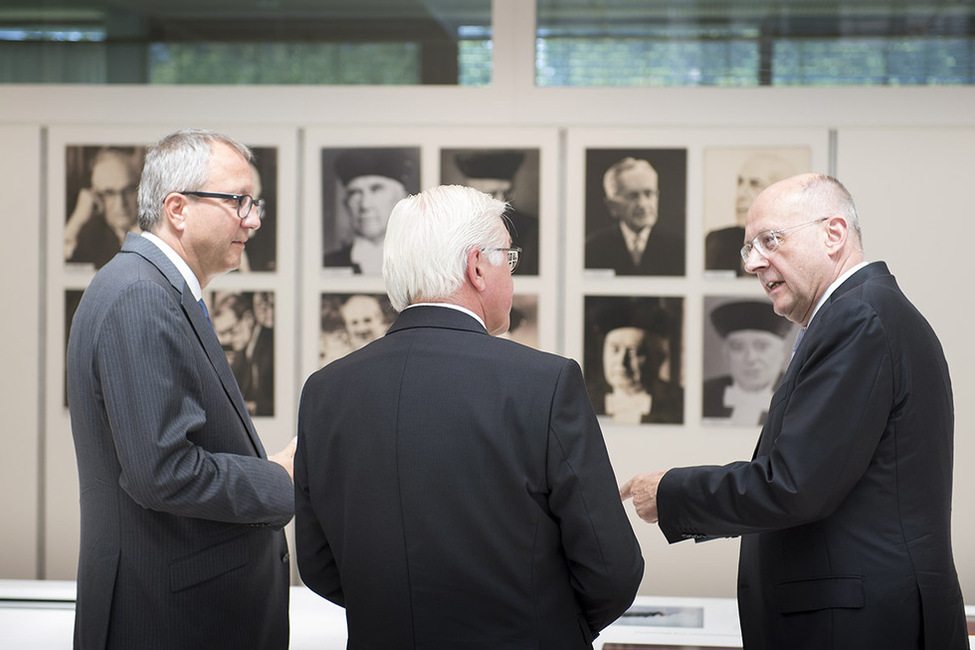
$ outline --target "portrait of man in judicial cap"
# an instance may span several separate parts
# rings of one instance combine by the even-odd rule
[[[322,149],[323,176],[323,267],[345,267],[356,274],[381,275],[382,249],[388,219],[394,205],[408,195],[419,192],[419,147],[378,147],[336,150]]]
[[[705,422],[750,426],[764,424],[771,398],[789,361],[795,326],[789,321],[775,313],[770,302],[760,298],[709,298],[704,301],[709,317],[705,328],[703,402],[703,416]]]
[[[539,270],[539,149],[441,149],[441,182],[445,184],[457,184],[469,186],[510,204],[511,208],[506,212],[507,224],[512,240],[512,246],[522,247],[518,271],[519,275],[537,275]]]
[[[683,298],[602,296],[586,296],[585,301],[585,375],[591,400],[596,414],[609,416],[615,424],[667,423],[683,423],[683,393],[680,365]]]

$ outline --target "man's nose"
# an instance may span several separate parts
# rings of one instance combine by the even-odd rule
[[[747,273],[756,274],[758,270],[767,266],[768,260],[758,251],[757,247],[753,247],[749,252],[743,263],[743,268]]]

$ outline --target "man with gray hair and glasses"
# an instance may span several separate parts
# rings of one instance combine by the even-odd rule
[[[593,638],[630,606],[644,571],[640,549],[618,497],[616,480],[578,363],[498,337],[508,329],[513,289],[512,273],[520,259],[503,220],[506,203],[466,186],[440,186],[399,201],[388,222],[382,270],[390,299],[399,314],[386,335],[313,373],[304,386],[298,416],[298,449],[295,459],[297,562],[303,581],[315,592],[347,609],[348,648],[465,648],[471,650],[522,647],[556,650],[591,648]]]
[[[237,267],[250,230],[260,227],[262,203],[254,200],[248,148],[229,138],[209,131],[181,131],[163,138],[147,155],[139,188],[139,218],[142,235],[128,234],[120,252],[98,272],[84,294],[72,322],[67,355],[68,399],[80,481],[81,531],[75,634],[75,648],[287,648],[289,641],[289,557],[283,527],[293,517],[293,444],[268,458],[201,299],[203,289],[217,275]]]
[[[864,261],[859,219],[849,192],[836,178],[804,173],[773,184],[761,193],[749,210],[742,254],[745,271],[757,275],[777,314],[804,328],[790,364],[774,395],[752,459],[721,466],[686,467],[638,475],[621,488],[622,498],[633,498],[637,514],[649,523],[657,522],[669,542],[741,535],[738,586],[738,603],[744,647],[751,650],[808,649],[962,650],[968,648],[964,603],[952,557],[950,532],[954,419],[951,383],[943,350],[932,327],[902,293],[885,263]]]

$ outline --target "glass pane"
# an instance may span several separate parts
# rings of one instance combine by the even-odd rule
[[[717,86],[954,85],[975,83],[975,2],[970,0],[946,5],[910,0],[893,4],[885,0],[863,0],[851,5],[805,1],[783,3],[777,0],[724,0],[702,3],[679,0],[636,2],[629,0],[537,0],[536,79],[537,86]]]
[[[63,2],[44,0],[3,0],[0,10],[0,82],[21,83],[270,84],[411,84],[486,85],[491,82],[492,54],[491,0],[361,0],[232,2],[228,0],[143,0],[121,3],[110,0],[76,0],[68,10]]]

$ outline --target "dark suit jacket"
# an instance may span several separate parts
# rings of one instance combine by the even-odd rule
[[[289,564],[283,528],[293,514],[293,489],[286,470],[267,461],[215,332],[177,269],[151,241],[130,234],[120,253],[97,274],[86,290],[73,319],[68,348],[68,398],[80,480],[81,530],[75,644],[79,648],[287,648]]]
[[[524,648],[560,650],[590,647],[595,634],[630,606],[641,579],[644,560],[620,501],[616,481],[596,418],[589,404],[581,371],[576,362],[491,336],[470,315],[445,307],[423,306],[404,310],[385,336],[313,373],[304,386],[299,409],[299,439],[296,460],[296,547],[300,576],[311,589],[347,609],[349,649],[473,649]]]
[[[671,543],[687,537],[741,535],[738,595],[744,646],[750,649],[960,649],[968,647],[963,602],[952,558],[950,539],[953,432],[953,402],[947,363],[934,331],[900,291],[884,263],[874,263],[858,271],[835,291],[812,320],[773,399],[753,460],[720,467],[669,470],[659,485],[658,502],[661,529]]]
[[[685,239],[672,234],[658,225],[653,227],[647,241],[647,245],[639,265],[634,264],[627,248],[625,240],[618,224],[595,232],[587,238],[585,250],[585,269],[614,269],[617,275],[658,275],[679,276],[685,274]]]

